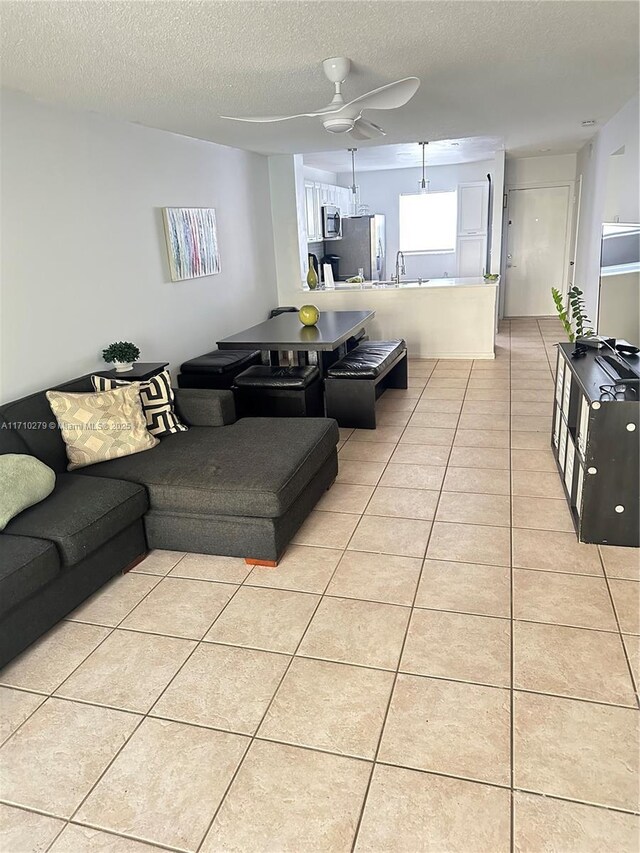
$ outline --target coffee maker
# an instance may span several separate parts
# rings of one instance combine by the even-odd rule
[[[330,265],[332,269],[333,277],[334,281],[339,281],[339,268],[340,256],[333,254],[325,254],[321,259],[321,265]],[[324,274],[323,277],[324,280]]]

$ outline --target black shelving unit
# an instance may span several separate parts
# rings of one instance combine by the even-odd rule
[[[639,456],[640,434],[640,404],[637,399],[605,400],[599,386],[612,384],[612,378],[595,359],[603,350],[589,349],[584,358],[572,359],[573,344],[563,343],[558,345],[558,350],[551,444],[578,536],[581,542],[636,547],[640,546],[640,461]],[[640,360],[636,357],[628,360],[632,364]]]

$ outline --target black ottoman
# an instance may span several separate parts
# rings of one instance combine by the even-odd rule
[[[233,388],[238,417],[324,417],[324,410],[322,384],[317,366],[283,367],[259,365],[250,367],[236,376]]]
[[[181,366],[181,371],[177,378],[179,388],[187,388],[230,389],[236,376],[252,365],[259,365],[261,361],[261,351],[241,350],[215,350],[185,362]]]

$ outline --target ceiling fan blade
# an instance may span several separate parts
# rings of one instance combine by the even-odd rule
[[[343,109],[357,104],[360,109],[394,109],[403,106],[414,96],[420,84],[419,78],[413,77],[408,77],[373,90],[347,103]]]
[[[361,118],[359,118],[350,132],[351,137],[358,140],[367,140],[376,138],[387,135],[381,127],[374,123]]]
[[[285,116],[266,116],[252,117],[248,116],[244,117],[218,116],[223,119],[237,121],[253,123],[263,123],[278,122],[303,117],[314,117],[322,113],[311,112],[307,113]]]

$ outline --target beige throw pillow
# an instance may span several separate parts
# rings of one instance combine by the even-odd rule
[[[130,455],[153,448],[160,441],[147,431],[146,422],[139,397],[139,383],[133,383],[116,389],[95,393],[72,393],[57,391],[47,391],[46,395],[61,430],[69,461],[68,470]]]

